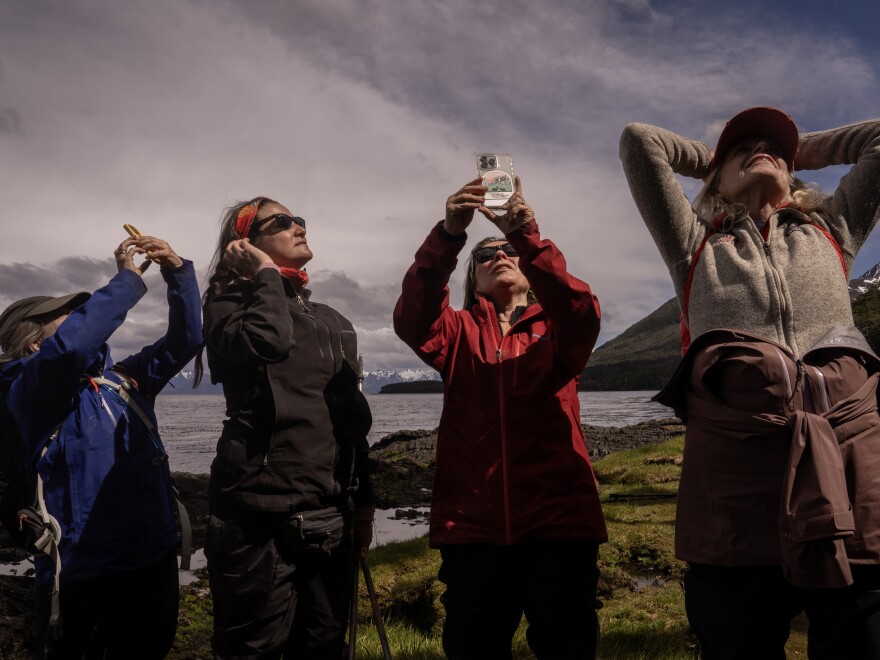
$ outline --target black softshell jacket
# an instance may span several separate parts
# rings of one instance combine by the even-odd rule
[[[210,496],[212,505],[270,512],[311,510],[344,503],[352,495],[356,505],[371,502],[367,463],[367,435],[372,422],[368,404],[358,386],[358,359],[356,335],[351,323],[332,308],[309,301],[309,290],[296,291],[289,280],[273,269],[264,269],[252,280],[239,280],[205,307],[205,339],[212,381],[223,383],[227,416],[211,469]]]

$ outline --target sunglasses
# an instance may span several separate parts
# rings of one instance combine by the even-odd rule
[[[302,217],[286,215],[288,214],[277,213],[262,219],[255,223],[251,232],[256,231],[270,222],[274,220],[278,228],[283,231],[289,229],[294,223],[305,230],[306,222]]]
[[[485,263],[494,259],[499,250],[503,252],[507,257],[515,257],[519,256],[511,244],[505,242],[504,244],[496,246],[480,248],[472,252],[473,258],[476,263],[481,264]]]

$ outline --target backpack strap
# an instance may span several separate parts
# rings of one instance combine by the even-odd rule
[[[118,374],[121,379],[121,383],[102,377],[93,377],[89,379],[94,385],[107,388],[117,394],[122,400],[140,419],[150,434],[154,434],[155,426],[130,393],[132,386],[128,379]],[[181,533],[181,546],[180,550],[181,562],[180,569],[185,570],[190,570],[192,551],[192,532],[191,523],[185,506],[180,496],[179,491],[172,482],[171,492],[175,505]]]
[[[43,491],[43,481],[38,471],[36,477],[36,490],[34,506],[19,511],[19,525],[22,530],[28,518],[33,515],[37,518],[36,525],[30,524],[31,528],[38,527],[41,534],[33,541],[31,549],[50,557],[54,563],[53,586],[51,594],[51,603],[49,625],[56,628],[60,622],[60,578],[62,566],[59,546],[61,539],[61,528],[56,518],[49,514],[45,502]],[[48,447],[59,435],[61,426],[59,425],[50,437],[41,451],[40,459],[46,454]]]
[[[697,249],[691,261],[686,282],[684,300],[684,306],[680,313],[680,333],[682,348],[682,355],[686,354],[691,342],[691,337],[689,329],[689,300],[694,273],[696,265],[709,238],[716,232],[709,230]]]

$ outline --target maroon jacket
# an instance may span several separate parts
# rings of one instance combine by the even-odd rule
[[[676,519],[676,556],[686,562],[726,566],[781,565],[788,581],[799,587],[841,587],[852,583],[850,564],[880,564],[880,419],[877,408],[878,360],[856,328],[833,328],[798,361],[784,346],[739,331],[713,330],[698,337],[671,381],[655,399],[674,408],[687,425],[683,468],[679,488]]]
[[[531,304],[503,338],[492,303],[483,297],[471,310],[454,311],[449,305],[448,281],[467,238],[450,236],[438,224],[422,245],[404,279],[402,293],[394,312],[395,331],[422,359],[440,372],[444,383],[444,406],[440,422],[430,526],[430,545],[466,543],[516,544],[528,539],[603,541],[608,539],[581,424],[576,384],[599,334],[600,305],[587,284],[567,274],[564,257],[552,242],[542,239],[534,221],[506,237],[520,255],[520,267],[541,304]]]

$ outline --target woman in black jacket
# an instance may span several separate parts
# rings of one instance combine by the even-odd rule
[[[222,383],[228,411],[211,470],[209,493],[211,512],[205,548],[214,603],[214,653],[217,658],[250,656],[340,658],[354,570],[355,547],[364,555],[372,536],[373,508],[366,463],[370,410],[358,386],[359,374],[356,337],[352,324],[332,308],[311,301],[304,266],[313,256],[306,239],[305,221],[271,199],[258,197],[227,210],[204,303],[206,348],[212,381]]]

